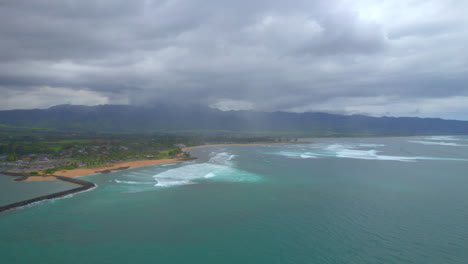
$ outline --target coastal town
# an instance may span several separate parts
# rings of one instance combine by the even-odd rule
[[[20,181],[32,176],[66,175],[66,171],[90,168],[99,168],[98,172],[106,172],[129,167],[129,162],[140,162],[139,166],[159,163],[161,161],[186,160],[191,158],[189,152],[185,151],[187,147],[198,146],[208,144],[246,144],[262,142],[273,142],[294,141],[294,139],[246,136],[242,137],[233,137],[228,135],[203,137],[197,136],[157,135],[148,136],[122,135],[92,135],[64,134],[51,134],[32,136],[16,136],[0,137],[0,167],[4,168],[2,174],[20,177]],[[130,163],[130,167],[135,166]]]
[[[58,171],[71,170],[79,168],[85,168],[104,167],[125,162],[139,160],[156,160],[172,158],[189,158],[190,154],[181,150],[187,146],[181,143],[174,143],[169,140],[164,141],[160,139],[156,140],[144,140],[124,138],[122,139],[88,139],[66,140],[34,142],[35,145],[31,149],[31,143],[27,141],[19,141],[15,142],[1,143],[0,148],[6,154],[0,164],[0,166],[9,168],[1,173],[14,176],[26,176],[49,175],[53,174]]]

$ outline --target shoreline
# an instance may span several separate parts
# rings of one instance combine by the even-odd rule
[[[33,176],[25,175],[16,175],[19,177],[16,181],[44,181],[57,180],[56,176],[70,178],[89,176],[91,175],[100,174],[111,173],[109,172],[117,171],[146,166],[181,162],[196,159],[196,158],[185,159],[183,158],[173,158],[169,159],[149,160],[139,160],[116,163],[112,165],[107,166],[103,166],[91,168],[78,168],[70,170],[64,170],[55,172],[53,175]],[[195,146],[181,148],[183,152],[198,148],[218,146],[244,146],[267,145],[299,144],[301,142],[264,142],[262,143],[244,143],[222,144],[210,144]]]
[[[78,168],[71,170],[56,171],[53,175],[35,176],[30,176],[26,179],[24,181],[52,180],[54,176],[58,176],[70,178],[88,176],[96,174],[103,174],[111,172],[152,165],[171,163],[182,162],[188,159],[176,158],[171,159],[149,160],[141,160],[122,162],[107,166],[103,166],[91,168]]]
[[[149,160],[141,160],[118,163],[108,166],[104,166],[92,168],[79,168],[71,170],[57,171],[53,175],[35,176],[24,176],[16,175],[18,181],[31,181],[58,180],[71,182],[81,186],[76,188],[46,195],[5,205],[0,207],[0,213],[22,207],[27,205],[46,200],[58,198],[81,192],[87,191],[96,187],[96,184],[80,179],[76,179],[75,177],[87,176],[102,173],[108,173],[115,171],[123,170],[151,165],[173,163],[186,161],[195,159],[197,158],[191,158],[187,159],[181,158],[175,158],[171,159]],[[218,146],[241,145],[262,145],[285,144],[293,144],[295,143],[281,142],[272,142],[256,143],[232,144],[211,144],[189,147],[182,148],[183,152],[193,149],[205,147]]]

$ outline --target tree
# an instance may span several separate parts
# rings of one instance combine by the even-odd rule
[[[11,153],[7,156],[6,160],[9,161],[15,161],[19,158],[18,157],[16,153]]]

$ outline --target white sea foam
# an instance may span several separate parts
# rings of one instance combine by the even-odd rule
[[[425,140],[437,140],[454,141],[461,140],[463,139],[457,138],[454,136],[431,136],[429,137],[424,137]]]
[[[393,156],[383,155],[378,155],[376,150],[358,150],[348,149],[344,149],[336,152],[336,157],[343,158],[363,159],[370,160],[383,160],[404,161],[413,161],[419,159],[415,157],[413,157]]]
[[[211,154],[213,155],[207,163],[193,164],[188,165],[168,170],[160,173],[153,176],[157,182],[155,186],[164,187],[168,187],[172,186],[194,184],[198,181],[203,180],[232,181],[234,182],[241,181],[256,181],[260,179],[258,175],[241,170],[233,167],[232,161],[236,156],[226,152],[220,152],[222,153]]]
[[[83,191],[78,192],[74,193],[68,194],[64,196],[59,197],[51,199],[39,201],[34,203],[38,203],[46,201],[51,201],[53,202],[57,200],[65,199],[75,197],[73,196],[78,195],[87,192],[91,191],[97,188],[98,186],[96,183],[95,186]]]
[[[209,163],[223,165],[231,165],[230,161],[233,160],[236,155],[232,155],[232,154],[226,152],[222,152],[220,153],[214,153],[214,156],[210,158]],[[212,154],[213,156],[213,153]]]
[[[296,151],[284,151],[269,153],[292,158],[315,158],[326,157],[347,158],[354,159],[375,160],[394,161],[409,162],[421,160],[442,160],[463,161],[467,161],[466,159],[433,157],[419,157],[401,156],[383,155],[378,153],[382,152],[374,149],[363,149],[365,146],[370,147],[383,146],[378,144],[333,144],[329,145],[321,145],[319,149],[315,148],[307,151],[300,150]]]
[[[178,163],[169,163],[165,164],[159,165],[163,167],[172,166],[176,165]]]
[[[127,184],[154,184],[154,182],[147,182],[131,181],[121,181],[116,179],[114,180],[116,183]]]
[[[173,181],[167,180],[163,181],[158,181],[158,183],[154,186],[163,187],[169,187],[181,185],[187,185],[194,184],[194,182],[186,180],[175,180]]]
[[[329,151],[327,156],[331,155],[339,158],[366,159],[367,160],[382,160],[405,161],[413,161],[416,159],[413,157],[392,156],[384,155],[379,155],[377,150],[372,149],[368,150],[354,149],[356,147],[352,145],[350,146],[335,144],[329,146],[325,149]],[[360,144],[359,147],[363,147],[363,144]]]
[[[429,141],[413,140],[414,141],[409,141],[410,143],[414,143],[428,145],[434,145],[451,146],[468,146],[467,144],[460,144],[451,142],[435,141]]]
[[[282,156],[290,157],[299,158],[302,153],[300,152],[283,151],[282,151],[279,151],[281,152],[276,153]]]
[[[307,153],[303,154],[301,154],[300,157],[304,159],[311,158],[318,158],[315,156],[311,155]]]
[[[222,181],[230,181],[234,182],[243,181],[258,181],[259,176],[245,171],[230,167],[214,164],[204,163],[202,164],[196,164],[184,166],[166,171],[153,176],[157,182],[156,186],[167,187],[171,186],[193,184],[200,180],[206,179]]]
[[[211,178],[217,176],[215,174],[210,172],[210,173],[207,174],[203,177],[207,178]]]
[[[302,152],[284,151],[280,151],[279,153],[280,155],[289,157],[294,158],[300,158],[304,159],[313,158],[317,158],[313,153],[307,152]]]
[[[235,180],[236,177],[228,178],[233,175],[236,176],[245,176],[249,173],[245,173],[232,167],[234,163],[232,161],[236,156],[226,152],[222,152],[220,153],[211,153],[211,157],[207,163],[185,163],[185,166],[170,169],[153,176],[154,181],[148,181],[147,176],[150,171],[143,173],[135,172],[125,175],[126,177],[130,177],[134,180],[113,180],[117,183],[122,184],[130,184],[134,185],[149,184],[160,187],[164,187],[193,184],[198,180],[215,178],[220,180],[227,179]],[[164,165],[177,165],[176,163],[172,163]]]

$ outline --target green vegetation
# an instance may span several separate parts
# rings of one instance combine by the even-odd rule
[[[79,144],[92,143],[93,141],[94,140],[86,139],[67,139],[65,140],[59,140],[54,142],[50,142],[48,143],[55,144],[71,144],[75,143]]]
[[[79,166],[72,164],[74,165],[68,165],[52,168],[47,169],[42,172],[45,174],[52,174],[58,171],[69,170],[71,170],[76,168]]]
[[[16,154],[17,153],[11,153],[7,156],[6,161],[16,161],[18,158]]]
[[[115,105],[83,106],[63,105],[45,109],[18,110],[0,111],[0,130],[0,135],[12,134],[21,135],[59,133],[87,133],[97,135],[117,134],[121,135],[144,134],[148,135],[152,133],[192,135],[212,135],[277,136],[302,137],[326,137],[387,136],[435,135],[463,135],[468,133],[468,121],[463,121],[421,118],[372,117],[360,115],[343,115],[320,113],[261,112],[257,111],[219,111],[208,107],[163,105],[154,106],[121,106]],[[62,140],[75,140],[75,138],[70,138]]]
[[[9,162],[16,162],[28,171],[41,171],[45,174],[51,174],[63,170],[69,170],[79,167],[97,167],[126,161],[151,159],[190,158],[188,154],[182,152],[182,146],[194,146],[206,144],[233,143],[284,142],[298,140],[284,137],[248,136],[235,136],[231,134],[207,135],[173,135],[167,134],[145,135],[99,135],[88,133],[57,133],[32,133],[28,135],[18,135],[14,134],[0,135],[0,154],[5,154],[5,160]]]

